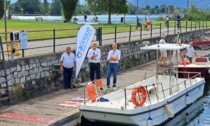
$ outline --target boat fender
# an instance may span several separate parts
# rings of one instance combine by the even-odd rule
[[[190,104],[190,100],[189,95],[187,92],[185,99],[186,105],[189,105]]]
[[[147,126],[153,126],[153,121],[151,117],[149,117],[147,121]]]
[[[184,61],[179,63],[181,64],[179,65],[187,65],[191,63],[188,61]]]
[[[186,115],[185,118],[185,123],[189,123],[190,121],[189,113],[188,112],[184,115]]]
[[[97,93],[95,85],[91,84],[87,85],[86,88],[88,93],[88,97],[92,102],[96,102],[97,97]]]
[[[169,103],[168,102],[165,106],[166,110],[166,113],[169,118],[175,117],[174,116],[173,105]]]
[[[147,91],[145,87],[141,86],[138,86],[132,90],[132,92],[131,99],[133,103],[136,107],[141,106],[145,103],[146,99]],[[138,102],[137,97],[140,97],[140,99]]]

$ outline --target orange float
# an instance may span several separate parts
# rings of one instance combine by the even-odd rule
[[[145,102],[146,100],[146,96],[147,92],[145,88],[146,87],[140,86],[137,87],[132,90],[132,94],[131,99],[134,105],[138,107],[138,106],[142,106]],[[142,97],[140,99],[140,101],[137,101],[136,97],[140,97],[138,96]]]
[[[188,61],[183,61],[185,62],[180,62],[180,65],[187,65],[191,63]]]
[[[100,88],[104,87],[103,86],[103,83],[101,79],[96,81],[96,86]]]
[[[97,93],[95,85],[91,84],[87,85],[86,87],[88,94],[87,94],[89,99],[93,102],[96,102],[97,97]]]

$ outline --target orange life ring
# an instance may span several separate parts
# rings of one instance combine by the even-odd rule
[[[138,106],[142,106],[145,102],[146,100],[146,96],[147,92],[145,88],[146,87],[140,86],[137,87],[132,90],[132,94],[131,99],[134,105],[138,107]],[[141,101],[137,101],[137,99],[135,98],[139,96],[141,96],[140,100]],[[140,94],[141,92],[141,95]]]
[[[86,87],[88,94],[87,94],[89,99],[93,102],[96,102],[97,97],[97,93],[95,85],[91,84],[87,85]]]

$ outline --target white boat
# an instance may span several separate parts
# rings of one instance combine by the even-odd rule
[[[173,74],[167,75],[158,75],[158,60],[159,50],[163,49],[171,51],[175,50],[178,54],[178,50],[183,49],[191,45],[184,44],[181,46],[174,44],[156,44],[149,46],[143,47],[140,49],[147,50],[155,50],[157,58],[156,65],[157,66],[156,71],[157,74],[153,77],[149,78],[126,87],[110,93],[103,96],[99,96],[95,97],[97,99],[86,100],[80,107],[81,115],[86,119],[90,121],[104,122],[108,122],[113,124],[117,124],[133,126],[147,126],[160,125],[169,119],[174,117],[175,113],[176,114],[188,106],[188,105],[193,103],[202,96],[204,91],[205,79],[200,76],[202,74],[198,73],[194,76],[190,78],[178,78],[178,70],[176,73],[177,77]],[[170,68],[175,68],[171,66]],[[177,64],[178,66],[178,59]]]

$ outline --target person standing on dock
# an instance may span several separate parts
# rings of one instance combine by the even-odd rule
[[[119,51],[117,48],[117,44],[115,41],[112,45],[112,47],[113,49],[108,52],[108,56],[107,59],[109,63],[108,65],[107,72],[107,90],[109,90],[110,86],[110,77],[113,72],[113,90],[116,90],[117,78],[117,74],[119,65],[118,65],[121,55],[120,49]]]
[[[85,13],[84,17],[84,21],[87,22],[87,15]]]
[[[178,30],[181,29],[181,18],[179,14],[177,14],[176,18],[177,24],[177,28]]]
[[[149,30],[152,23],[152,20],[149,13],[146,19],[147,23],[147,32]]]
[[[89,61],[90,76],[90,80],[94,83],[94,75],[96,72],[96,76],[97,80],[101,79],[100,69],[100,65],[101,51],[98,47],[97,49],[97,43],[95,42],[93,42],[91,50],[90,48],[87,55],[87,57]],[[102,88],[99,89],[103,90]]]
[[[162,66],[166,66],[167,52],[167,50],[160,50],[160,55],[161,53],[160,60],[160,65]],[[159,44],[166,44],[166,36],[163,34],[160,41],[159,40]]]
[[[70,46],[66,47],[66,52],[61,55],[60,62],[60,71],[63,72],[64,85],[64,89],[71,89],[74,87],[71,84],[72,77],[73,71],[74,70],[76,70],[76,62],[74,53],[71,52],[71,48],[69,47]]]
[[[198,56],[194,49],[192,45],[192,43],[190,43],[190,46],[186,48],[186,49],[182,56],[181,55],[181,59],[184,63],[184,58],[188,58],[189,62],[192,63],[193,55],[194,55],[194,53],[197,58]]]

